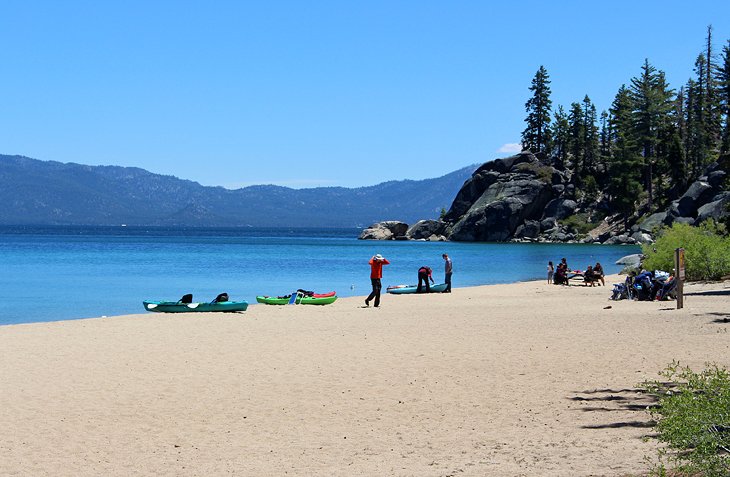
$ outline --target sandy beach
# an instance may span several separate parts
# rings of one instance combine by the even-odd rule
[[[700,369],[706,361],[730,366],[729,283],[687,285],[685,309],[676,311],[674,302],[609,302],[610,284],[621,279],[607,276],[607,287],[553,286],[537,282],[455,289],[452,294],[383,297],[381,308],[363,308],[363,298],[344,298],[329,306],[254,306],[239,314],[148,314],[0,327],[0,476],[164,475],[203,476],[215,475],[512,476],[620,476],[645,473],[657,447],[646,408],[649,401],[635,390],[638,382],[659,378],[658,372],[674,360]]]

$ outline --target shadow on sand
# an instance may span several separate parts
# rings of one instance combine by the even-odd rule
[[[568,398],[569,400],[586,404],[578,409],[583,412],[601,412],[608,413],[613,412],[636,413],[633,419],[625,420],[616,420],[608,419],[608,422],[580,426],[584,429],[636,428],[648,429],[654,427],[655,423],[647,412],[657,405],[657,401],[655,397],[645,393],[637,388],[627,388],[625,389],[599,389],[588,391],[576,392],[574,396]],[[651,435],[645,435],[640,438],[649,437]]]
[[[707,315],[711,316],[715,316],[719,317],[713,320],[712,319],[712,323],[721,324],[726,324],[730,323],[730,313],[716,312],[710,312],[712,313],[707,313]]]
[[[688,292],[683,293],[686,296],[730,296],[730,289],[725,290],[710,290],[706,291]]]

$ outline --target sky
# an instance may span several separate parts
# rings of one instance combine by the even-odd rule
[[[679,89],[693,74],[694,60],[703,49],[708,25],[712,25],[716,52],[730,40],[730,1],[517,1],[513,2],[405,0],[337,1],[283,1],[0,0],[0,154],[22,155],[41,160],[136,167],[209,185],[236,188],[256,184],[274,184],[297,188],[328,186],[361,187],[392,180],[431,178],[513,153],[519,146],[531,80],[541,64],[549,71],[554,107],[580,101],[588,94],[600,111],[608,108],[619,87],[638,75],[645,59],[664,72],[671,86]]]

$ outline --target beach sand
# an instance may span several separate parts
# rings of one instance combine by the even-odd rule
[[[687,285],[685,309],[676,311],[674,302],[608,301],[614,277],[608,277],[607,287],[553,286],[537,282],[455,289],[452,294],[384,296],[380,308],[363,308],[363,298],[341,299],[329,306],[253,306],[241,314],[152,314],[0,327],[0,475],[178,475],[487,476],[617,476],[647,472],[646,456],[654,457],[657,447],[646,406],[651,402],[635,390],[638,382],[660,378],[657,373],[675,359],[700,370],[707,361],[730,367],[729,283]]]

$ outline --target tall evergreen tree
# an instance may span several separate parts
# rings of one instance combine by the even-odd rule
[[[576,182],[579,182],[585,168],[585,133],[583,109],[579,103],[573,101],[568,114],[568,122],[569,126],[568,133],[568,150]]]
[[[686,112],[685,108],[686,102],[685,86],[679,88],[674,103],[674,114],[679,135],[684,144],[687,134]]]
[[[664,195],[669,201],[677,198],[687,188],[687,168],[685,151],[679,131],[675,122],[669,122],[666,126],[660,130],[658,150],[658,156],[664,159],[658,164],[660,176],[667,175],[669,183],[659,182],[658,195]],[[675,186],[673,194],[661,194],[665,187],[669,187],[670,183]]]
[[[598,161],[599,151],[598,128],[596,122],[597,121],[595,105],[591,101],[587,94],[583,100],[583,113],[584,151],[583,155],[584,159],[584,175],[594,175]]]
[[[600,118],[599,147],[599,163],[597,169],[596,177],[599,185],[603,190],[607,186],[608,176],[608,164],[612,149],[611,144],[611,137],[612,135],[608,112],[602,111]]]
[[[612,151],[609,162],[609,170],[610,178],[608,186],[608,194],[613,208],[622,214],[625,220],[634,211],[634,207],[642,188],[640,183],[641,171],[641,157],[638,146],[633,138],[635,128],[633,124],[633,112],[635,108],[629,91],[622,85],[615,97],[609,112],[610,116]]]
[[[644,160],[644,184],[648,193],[648,207],[653,208],[653,185],[654,181],[653,170],[656,159],[656,148],[659,135],[659,128],[662,121],[671,108],[671,96],[667,90],[663,72],[659,72],[649,63],[647,58],[644,63],[640,76],[631,79],[630,95],[634,106],[633,116],[634,132],[635,137],[641,148],[641,153]]]
[[[529,89],[532,93],[532,97],[526,102],[525,106],[527,114],[525,121],[528,125],[522,134],[522,142],[523,148],[528,149],[535,153],[543,153],[547,152],[547,146],[549,142],[549,138],[551,115],[550,83],[549,76],[546,69],[541,65],[535,75]]]
[[[687,89],[687,105],[686,109],[687,119],[687,158],[690,164],[691,179],[697,179],[704,168],[710,161],[710,143],[708,131],[707,116],[706,71],[706,62],[704,54],[699,54],[695,62],[695,72],[697,80],[690,79]]]
[[[554,114],[553,139],[553,147],[554,145],[553,155],[556,161],[556,166],[560,168],[565,167],[568,152],[569,138],[569,126],[568,117],[564,110],[563,106],[560,104]]]
[[[694,179],[698,176],[699,166],[704,160],[704,140],[702,115],[700,87],[694,79],[690,79],[687,83],[686,90],[687,91],[686,98],[685,115],[686,131],[684,139],[684,145],[688,168],[688,180]]]
[[[716,75],[718,90],[718,97],[720,108],[720,117],[723,118],[722,135],[720,150],[722,156],[730,155],[730,39],[724,47],[723,46],[721,61],[717,70]]]
[[[705,86],[706,123],[707,143],[708,150],[711,154],[717,151],[719,147],[721,134],[721,122],[719,98],[716,77],[717,66],[714,60],[712,37],[712,25],[708,25],[707,30],[706,45],[704,54],[705,58],[705,78],[704,82]]]
[[[687,125],[685,109],[686,100],[684,87],[680,87],[674,100],[672,114],[672,121],[673,131],[669,131],[669,137],[667,140],[672,144],[667,147],[667,159],[670,177],[672,183],[678,191],[686,188],[689,176],[685,145],[687,141]],[[677,196],[673,196],[668,199],[673,200]]]
[[[670,186],[673,167],[675,172],[683,170],[684,156],[675,150],[677,146],[682,149],[677,126],[677,119],[675,113],[675,103],[674,92],[668,85],[664,72],[659,70],[655,94],[658,105],[657,130],[657,141],[655,161],[655,174],[654,181],[657,186],[657,195],[660,199],[659,202],[664,202],[666,198],[666,192]],[[679,163],[670,165],[670,161],[678,161]]]
[[[604,163],[606,158],[610,155],[610,141],[609,139],[611,135],[608,112],[602,111],[600,116],[599,125],[600,123],[599,142],[599,155]]]

